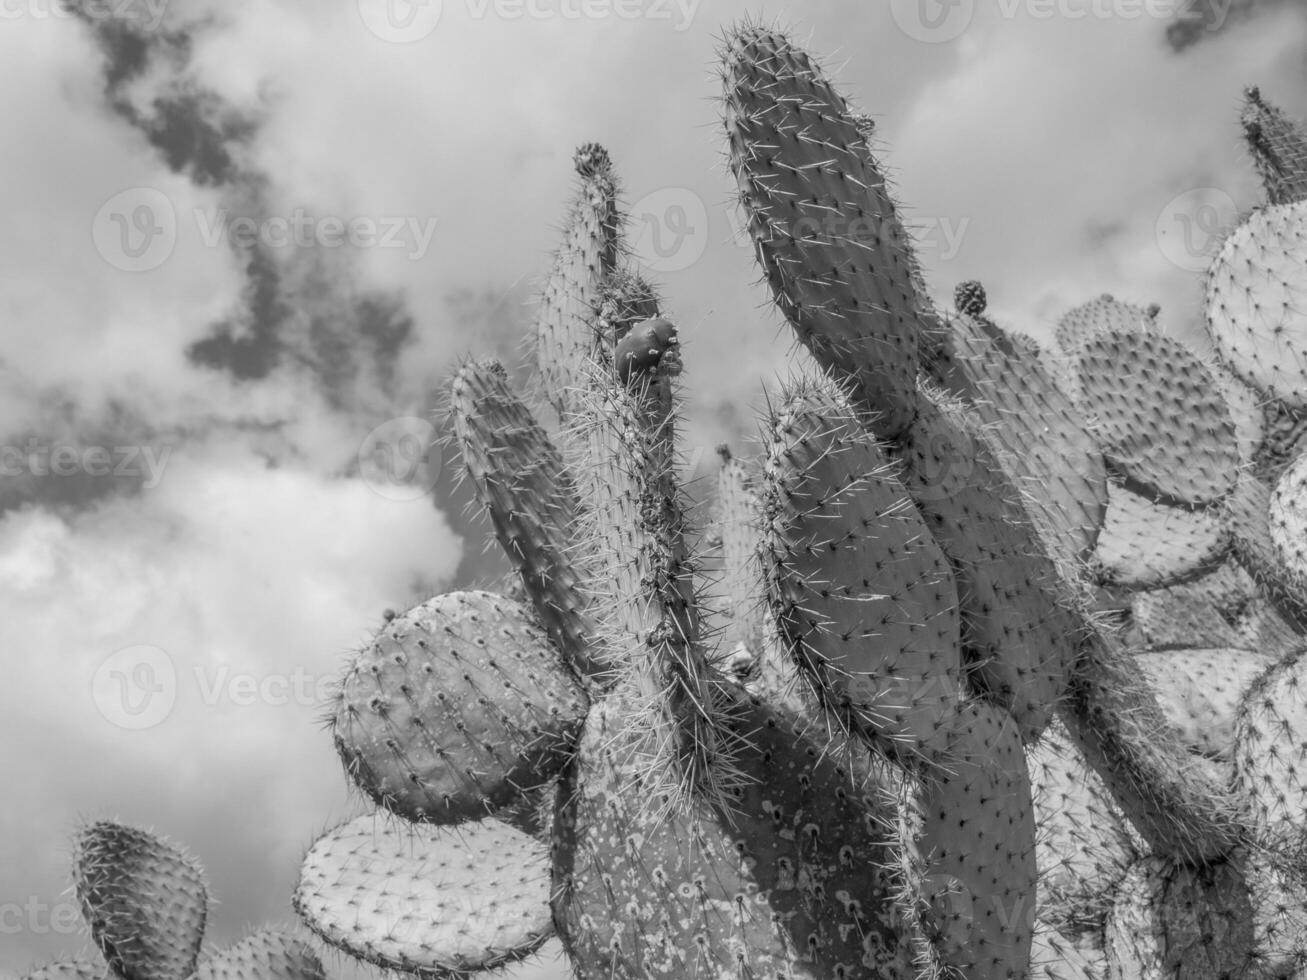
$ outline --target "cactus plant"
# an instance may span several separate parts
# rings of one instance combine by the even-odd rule
[[[352,662],[335,705],[336,742],[349,775],[408,828],[381,814],[333,830],[308,851],[295,903],[319,935],[357,958],[423,975],[463,975],[526,955],[554,930],[580,978],[708,975],[804,977],[1216,977],[1301,967],[1293,904],[1303,901],[1296,755],[1306,721],[1293,698],[1296,660],[1246,648],[1251,636],[1294,648],[1301,591],[1292,569],[1300,478],[1288,479],[1271,518],[1271,490],[1249,471],[1258,434],[1249,398],[1307,399],[1294,356],[1273,363],[1268,352],[1297,314],[1246,301],[1268,273],[1288,284],[1301,257],[1291,212],[1249,220],[1209,279],[1209,313],[1225,365],[1207,365],[1158,330],[1157,311],[1104,299],[1065,317],[1058,336],[1077,363],[1069,370],[989,319],[978,283],[957,290],[953,316],[933,309],[865,125],[810,57],[778,31],[744,24],[724,44],[724,118],[733,175],[772,298],[823,371],[796,379],[771,399],[759,464],[722,454],[719,598],[711,597],[676,458],[680,339],[649,284],[625,264],[618,184],[608,153],[590,143],[575,158],[580,187],[542,297],[536,332],[538,397],[561,423],[552,434],[493,362],[467,362],[451,384],[450,425],[495,535],[519,573],[529,608],[487,594],[443,596],[403,620],[420,625],[435,611],[476,607],[475,628],[446,624],[411,643],[392,630]],[[1140,385],[1142,371],[1165,371],[1160,384]],[[1103,609],[1136,621],[1120,632]],[[439,853],[455,841],[457,874]],[[463,647],[481,646],[464,674]]]
[[[73,851],[73,889],[89,932],[104,958],[102,964],[83,959],[61,959],[33,967],[23,980],[324,980],[325,974],[316,953],[301,939],[273,928],[257,931],[227,949],[206,950],[202,947],[210,900],[202,866],[181,847],[151,832],[102,819],[83,826],[75,836]]]

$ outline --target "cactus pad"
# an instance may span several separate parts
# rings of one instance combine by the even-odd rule
[[[1240,460],[1235,428],[1228,407],[1210,371],[1184,343],[1151,329],[1121,328],[1101,331],[1083,342],[1077,357],[1081,405],[1095,420],[1092,430],[1108,461],[1131,489],[1163,500],[1199,506],[1217,501],[1232,489]]]
[[[573,746],[587,709],[587,698],[525,606],[486,592],[459,592],[436,597],[389,622],[347,669],[334,702],[332,735],[349,777],[375,801],[414,822],[448,823],[479,817],[544,784],[560,770]]]
[[[897,477],[896,470],[832,384],[818,384],[792,392],[773,417],[766,468],[764,562],[773,616],[815,694],[844,725],[887,756],[927,756],[941,749],[945,723],[961,699],[960,621],[951,567]]]
[[[175,844],[144,831],[103,820],[82,828],[75,838],[73,866],[74,890],[94,940],[114,973],[123,980],[176,980],[194,973],[208,911],[207,889],[199,863]]]
[[[1249,384],[1297,409],[1307,407],[1307,310],[1301,300],[1307,288],[1307,272],[1300,257],[1307,246],[1307,201],[1265,207],[1254,212],[1229,236],[1209,271],[1206,292],[1208,329],[1218,353],[1239,377]]]
[[[250,936],[238,943],[206,958],[193,976],[193,980],[326,980],[326,975],[318,957],[305,942],[277,931],[265,930]]]
[[[398,830],[374,816],[363,816],[340,826],[320,838],[305,855],[294,899],[297,912],[322,939],[352,956],[388,970],[439,976],[489,969],[529,956],[554,934],[549,905],[551,887],[547,846],[493,818],[451,827],[414,826]]]
[[[1111,584],[1137,588],[1158,588],[1194,577],[1216,566],[1224,556],[1228,540],[1222,524],[1213,513],[1159,504],[1113,484],[1109,484],[1108,507],[1093,559],[1103,581]]]
[[[818,362],[854,387],[860,406],[873,413],[875,430],[881,438],[895,438],[908,425],[914,412],[920,336],[931,325],[924,298],[917,293],[916,263],[910,240],[879,169],[847,103],[808,56],[782,35],[754,25],[733,31],[724,52],[725,122],[731,161],[758,258],[779,307]]]

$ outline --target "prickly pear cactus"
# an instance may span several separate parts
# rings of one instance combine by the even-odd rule
[[[347,667],[331,717],[345,771],[382,810],[326,833],[308,852],[294,902],[317,935],[357,959],[422,976],[465,976],[525,957],[556,933],[578,977],[982,978],[1284,976],[1306,965],[1307,886],[1300,767],[1307,729],[1297,685],[1303,602],[1301,468],[1273,489],[1253,471],[1272,430],[1261,406],[1307,404],[1307,327],[1290,296],[1304,257],[1292,202],[1252,215],[1208,276],[1208,317],[1220,363],[1193,354],[1158,325],[1159,310],[1103,298],[1065,317],[1051,352],[993,322],[980,284],[959,287],[953,313],[933,309],[866,125],[807,54],[776,30],[744,24],[723,44],[723,117],[731,165],[761,268],[776,304],[821,369],[774,392],[758,460],[723,455],[716,531],[699,536],[679,468],[677,403],[683,365],[677,329],[640,271],[626,267],[619,185],[609,154],[590,143],[575,157],[579,186],[538,310],[535,409],[494,362],[467,362],[450,385],[449,427],[496,538],[521,577],[524,604],[486,593],[449,593],[402,615]],[[1267,119],[1275,162],[1293,159],[1291,136]]]
[[[326,980],[322,964],[309,945],[289,933],[273,929],[258,931],[228,949],[201,951],[210,900],[202,866],[181,847],[150,832],[109,821],[95,821],[78,830],[73,847],[73,890],[91,935],[104,958],[101,964],[82,959],[57,960],[34,967],[23,980],[292,980]]]

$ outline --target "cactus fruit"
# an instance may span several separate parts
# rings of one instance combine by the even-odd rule
[[[493,968],[519,960],[535,951],[554,934],[549,908],[551,885],[547,847],[525,834],[493,818],[452,826],[417,826],[401,829],[369,815],[348,822],[323,835],[306,853],[294,898],[296,911],[321,938],[355,957],[383,968],[424,975],[455,975]]]
[[[966,281],[956,285],[954,293],[954,305],[958,312],[964,316],[976,318],[985,314],[987,307],[987,295],[982,283],[975,281]]]
[[[56,960],[33,968],[22,980],[292,980],[324,980],[325,975],[318,957],[307,944],[291,935],[272,929],[256,932],[230,948],[201,951],[210,900],[201,865],[181,847],[150,832],[102,819],[83,826],[74,838],[73,888],[91,935],[105,960],[98,964],[82,959]]]
[[[74,884],[76,896],[94,939],[110,968],[124,980],[170,980],[194,973],[203,937],[208,908],[207,890],[199,864],[179,847],[144,831],[101,820],[81,829],[74,844]]]
[[[352,780],[375,802],[413,822],[451,823],[483,815],[538,789],[560,771],[569,756],[589,706],[585,694],[526,607],[486,592],[460,592],[437,597],[392,620],[350,665],[336,693],[331,725],[333,741]]]

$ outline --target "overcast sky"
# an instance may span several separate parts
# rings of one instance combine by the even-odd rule
[[[0,0],[0,469],[0,780],[0,972],[82,947],[66,897],[68,839],[80,818],[115,817],[184,840],[206,865],[217,897],[209,938],[224,945],[262,921],[286,922],[300,855],[320,830],[358,812],[319,720],[318,694],[389,609],[499,574],[438,456],[410,457],[428,435],[432,393],[465,354],[513,353],[566,203],[574,146],[595,139],[610,148],[635,219],[637,250],[649,260],[685,344],[691,453],[751,433],[760,391],[794,355],[743,240],[719,131],[715,52],[722,27],[739,16],[781,16],[876,121],[882,156],[915,223],[932,292],[943,301],[959,279],[982,278],[999,321],[1046,339],[1061,310],[1104,292],[1163,307],[1162,322],[1183,333],[1195,329],[1202,257],[1258,191],[1237,136],[1241,89],[1252,82],[1295,115],[1307,115],[1307,23],[1298,4],[1193,3],[1196,30],[1169,33],[1167,0],[811,1],[792,13],[738,0],[433,0],[420,7],[403,0],[93,0],[79,20],[51,0]],[[558,967],[535,965],[521,976],[558,976]]]

